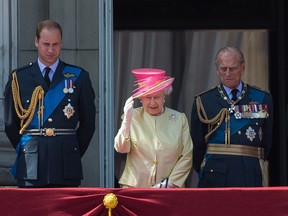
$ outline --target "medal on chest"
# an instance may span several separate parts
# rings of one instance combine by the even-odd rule
[[[63,80],[64,85],[63,91],[65,94],[70,93],[70,94],[74,93],[74,89],[76,88],[74,84],[74,80],[70,78],[76,77],[75,76],[77,75],[67,72],[69,73],[64,74],[65,80],[64,78],[64,82]]]

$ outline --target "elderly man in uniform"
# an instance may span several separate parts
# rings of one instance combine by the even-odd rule
[[[88,72],[79,67],[67,64],[59,59],[62,46],[62,28],[58,23],[52,20],[46,20],[39,23],[36,30],[35,45],[38,50],[38,57],[37,61],[12,72],[6,85],[5,92],[5,131],[11,143],[16,150],[17,156],[12,172],[17,180],[19,187],[70,187],[79,186],[83,177],[81,159],[89,145],[91,139],[95,130],[95,103],[94,105],[95,94],[91,84]]]
[[[272,98],[269,93],[248,85],[240,80],[245,70],[245,61],[242,53],[238,48],[232,47],[226,47],[219,50],[216,56],[215,62],[217,71],[221,84],[197,96],[196,97],[193,105],[191,119],[191,134],[194,145],[193,154],[193,159],[194,169],[199,173],[199,180],[198,187],[244,187],[263,186],[267,185],[267,170],[265,169],[272,143],[272,133],[273,111]]]

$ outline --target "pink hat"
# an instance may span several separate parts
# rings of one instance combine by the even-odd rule
[[[141,96],[152,94],[161,90],[169,86],[173,83],[174,80],[175,79],[165,75],[166,71],[165,70],[150,68],[138,68],[140,69],[136,69],[132,70],[132,72],[136,78],[137,80],[135,85],[139,86],[133,92],[138,91],[132,95],[135,98],[143,97]]]

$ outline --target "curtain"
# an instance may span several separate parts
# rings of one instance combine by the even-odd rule
[[[199,31],[191,30],[183,30],[179,31],[114,31],[114,44],[115,100],[115,136],[121,123],[121,117],[126,99],[130,97],[135,88],[134,83],[135,79],[131,72],[132,69],[143,67],[152,67],[166,70],[167,75],[175,77],[172,94],[166,98],[165,106],[172,108],[185,113],[189,121],[193,102],[194,96],[219,84],[219,80],[215,68],[215,56],[218,50],[225,46],[235,46],[240,48],[243,52],[246,63],[246,68],[243,77],[243,81],[251,85],[257,86],[263,89],[269,90],[268,69],[268,32],[265,30],[228,30],[230,31],[220,30]],[[125,155],[119,154],[115,152],[115,171],[116,181],[120,176],[125,164]],[[187,187],[194,187],[197,182],[197,176],[193,173],[187,180]],[[135,106],[140,106],[136,101]]]
[[[31,189],[23,188],[0,188],[0,195],[1,201],[0,203],[1,215],[12,216],[33,216],[37,215],[64,216],[138,216],[153,216],[164,215],[169,216],[198,215],[229,215],[233,216],[237,215],[254,216],[258,215],[265,216],[269,216],[273,215],[282,216],[287,215],[288,203],[287,195],[288,191],[288,187],[250,188],[219,188],[215,189],[211,188],[207,189],[206,188],[172,189],[167,188],[163,189],[148,189],[138,188],[123,189],[82,187],[80,188],[35,188]],[[109,207],[112,211],[109,215]]]

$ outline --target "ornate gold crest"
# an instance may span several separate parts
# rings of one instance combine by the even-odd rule
[[[105,206],[108,210],[108,216],[112,216],[112,209],[114,209],[118,204],[118,199],[116,195],[112,193],[107,193],[109,194],[106,194],[103,200],[103,202]]]
[[[68,119],[73,116],[73,115],[75,111],[73,107],[72,107],[70,103],[69,102],[67,106],[65,106],[65,108],[63,110],[65,117],[66,115]]]

